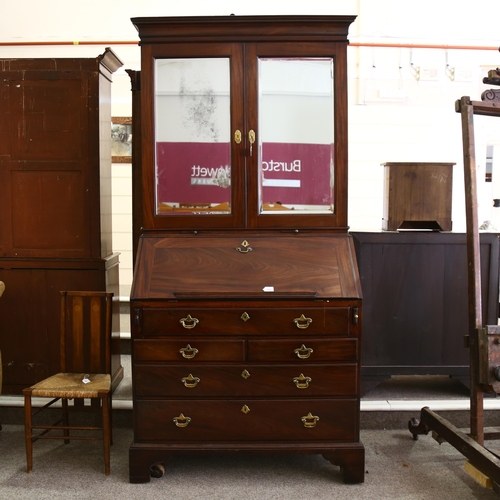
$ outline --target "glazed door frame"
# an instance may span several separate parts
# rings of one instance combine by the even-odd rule
[[[233,139],[235,131],[243,129],[243,117],[241,112],[244,108],[243,99],[243,45],[238,43],[205,43],[203,44],[169,44],[147,45],[142,47],[142,87],[141,91],[142,119],[143,208],[144,225],[148,229],[232,228],[244,227],[245,210],[244,193],[245,172],[244,157],[241,151],[245,146],[244,141],[237,145]],[[155,151],[156,138],[155,133],[155,87],[155,60],[171,58],[226,58],[230,60],[231,170],[231,215],[156,215]],[[150,78],[143,77],[150,74]]]
[[[280,229],[315,228],[347,230],[347,127],[344,120],[347,115],[347,66],[345,45],[338,42],[307,42],[299,44],[293,42],[239,43],[191,43],[147,44],[142,47],[141,130],[142,145],[143,221],[145,230],[231,229],[236,228]],[[286,214],[260,213],[258,151],[258,67],[259,57],[272,58],[332,58],[334,68],[334,183],[333,190],[334,208],[332,213],[322,214],[314,213]],[[155,60],[171,58],[218,58],[229,57],[230,68],[231,214],[220,214],[158,215],[156,196],[155,77]],[[252,129],[256,132],[255,145],[250,144],[249,133]],[[236,131],[241,132],[241,140],[239,144],[234,140]]]

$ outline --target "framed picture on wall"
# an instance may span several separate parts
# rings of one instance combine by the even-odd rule
[[[132,159],[132,117],[112,117],[111,122],[111,138],[112,142],[111,147],[112,163],[131,163]]]

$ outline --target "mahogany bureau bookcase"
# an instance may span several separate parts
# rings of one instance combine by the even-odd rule
[[[181,453],[291,453],[320,454],[342,469],[344,482],[364,481],[364,448],[359,438],[360,370],[362,299],[353,241],[347,231],[347,35],[353,16],[218,17],[138,18],[131,20],[139,31],[142,57],[139,92],[134,92],[134,110],[140,118],[140,158],[134,157],[134,194],[134,223],[139,233],[131,298],[134,417],[134,439],[129,452],[131,482],[149,482],[151,467]],[[138,74],[131,74],[136,85]]]

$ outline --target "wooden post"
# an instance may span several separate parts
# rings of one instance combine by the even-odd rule
[[[478,383],[479,364],[477,333],[477,329],[482,327],[482,310],[479,236],[477,202],[477,184],[473,117],[474,111],[469,97],[463,97],[456,103],[461,114],[463,143],[464,173],[466,204],[467,245],[469,312],[469,348],[470,370],[470,429],[471,437],[481,445],[484,445],[484,425],[483,392]]]

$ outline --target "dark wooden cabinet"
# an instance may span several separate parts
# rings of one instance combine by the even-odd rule
[[[107,126],[111,120],[110,99],[112,74],[122,64],[110,49],[95,59],[0,59],[0,227],[0,279],[6,283],[7,290],[0,305],[2,324],[0,347],[2,352],[4,393],[20,393],[23,388],[59,371],[59,290],[110,290],[118,296],[118,256],[112,254],[111,237],[111,137]],[[114,386],[123,377],[119,353],[119,304],[116,300],[114,315],[113,368]]]
[[[244,17],[233,16],[205,18],[134,18],[141,39],[142,61],[141,75],[131,72],[141,120],[141,156],[133,160],[143,175],[134,177],[134,220],[138,244],[131,295],[131,317],[133,346],[134,440],[130,448],[130,482],[148,482],[152,465],[178,453],[252,452],[263,453],[315,453],[342,467],[344,482],[361,482],[364,478],[364,448],[359,439],[359,405],[362,298],[352,238],[347,233],[347,209],[346,36],[352,17],[318,17],[310,16]]]
[[[464,347],[464,337],[469,334],[466,234],[456,233],[442,233],[426,232],[374,233],[352,232],[364,296],[364,317],[362,363],[362,383],[364,392],[392,375],[450,375],[468,384],[469,376],[469,360],[468,349]],[[482,233],[480,237],[483,324],[498,324],[499,272],[500,255],[498,234]]]

